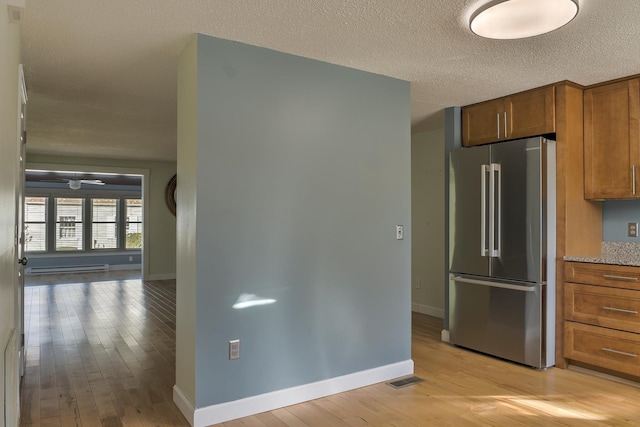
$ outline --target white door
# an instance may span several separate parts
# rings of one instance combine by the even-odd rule
[[[27,262],[24,249],[24,180],[26,135],[25,131],[26,107],[26,92],[22,67],[20,65],[19,80],[18,126],[17,141],[17,170],[15,174],[15,207],[16,211],[15,224],[15,252],[17,256],[15,271],[16,276],[15,281],[15,328],[10,341],[5,350],[5,388],[4,392],[5,402],[5,425],[9,427],[17,426],[19,422],[20,408],[20,379],[24,372],[25,363],[24,344],[24,267]]]
[[[24,329],[24,271],[28,261],[25,255],[24,203],[25,173],[26,151],[26,113],[27,97],[22,66],[20,66],[20,122],[18,144],[18,177],[16,193],[16,228],[17,234],[16,246],[17,262],[16,267],[17,273],[16,312],[17,317],[16,322],[20,348],[19,353],[20,373],[20,377],[24,376],[25,366]]]

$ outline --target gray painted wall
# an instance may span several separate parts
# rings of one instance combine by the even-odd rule
[[[409,360],[411,356],[410,328],[411,234],[410,117],[409,83],[402,81],[243,44],[198,35],[197,108],[196,319],[196,407],[207,406]],[[276,299],[276,303],[239,310],[232,308],[241,293]],[[228,340],[240,339],[241,359],[228,361]],[[395,240],[395,224],[405,225],[405,241]]]
[[[603,241],[629,242],[640,243],[640,238],[635,238],[627,237],[627,223],[632,222],[636,222],[640,223],[640,201],[634,200],[618,200],[614,201],[604,201],[602,205],[603,207]]]
[[[449,272],[451,251],[451,247],[449,239],[451,226],[449,222],[450,208],[450,153],[455,150],[461,148],[462,138],[462,126],[461,107],[453,107],[445,108],[445,138],[444,159],[445,187],[445,257],[444,268],[445,272],[444,295],[444,330],[448,331],[449,327]]]
[[[413,284],[412,297],[412,310],[440,318],[444,318],[444,297],[446,272],[443,268],[445,261],[445,171],[443,159],[445,155],[445,136],[444,123],[442,128],[412,135],[412,280]]]

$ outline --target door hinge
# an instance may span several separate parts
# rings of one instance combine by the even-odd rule
[[[25,342],[25,335],[23,332],[21,335],[21,347],[24,348]]]

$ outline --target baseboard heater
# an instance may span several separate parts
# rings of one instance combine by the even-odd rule
[[[93,264],[89,265],[63,266],[41,267],[28,267],[25,272],[25,274],[35,275],[40,274],[48,274],[71,273],[94,272],[105,271],[109,271],[109,264]]]

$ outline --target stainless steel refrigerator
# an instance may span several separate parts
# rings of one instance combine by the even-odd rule
[[[450,210],[449,341],[453,344],[538,368],[545,368],[554,365],[555,319],[555,141],[539,137],[456,150],[450,154]]]

